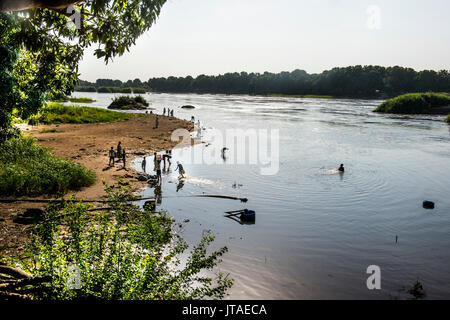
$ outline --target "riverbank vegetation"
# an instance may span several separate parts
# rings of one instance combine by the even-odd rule
[[[450,124],[450,113],[449,113],[446,119],[446,122]]]
[[[334,98],[332,96],[320,95],[297,95],[279,94],[269,94],[266,96],[271,97],[277,97],[296,98],[309,98],[326,99],[330,99]]]
[[[55,102],[65,102],[82,103],[92,103],[96,101],[96,100],[89,98],[81,97],[77,98],[75,97],[71,97],[63,96],[65,97],[60,97],[56,99],[50,99],[50,101]]]
[[[127,110],[145,110],[150,105],[144,97],[138,95],[138,96],[133,97],[127,96],[122,96],[116,97],[108,107],[108,109]]]
[[[128,120],[135,115],[131,114],[116,112],[104,109],[89,107],[67,106],[60,103],[50,102],[42,109],[40,113],[32,117],[28,120],[29,124],[35,125],[36,124],[55,124],[70,123],[74,124],[93,123],[107,123]]]
[[[219,273],[212,277],[205,275],[205,271],[211,271],[221,260],[221,256],[227,252],[226,246],[207,254],[208,246],[215,239],[207,230],[203,235],[201,241],[188,252],[189,247],[185,241],[175,233],[174,221],[164,212],[153,212],[145,205],[143,210],[132,204],[134,198],[128,186],[121,187],[120,183],[116,188],[106,187],[108,199],[108,209],[99,211],[91,210],[91,205],[86,205],[74,199],[47,207],[44,219],[35,226],[28,254],[23,255],[19,261],[13,259],[9,262],[40,280],[33,286],[33,290],[22,290],[18,287],[13,287],[14,293],[24,298],[51,300],[166,300],[219,299],[224,297],[234,281],[226,275]],[[185,254],[183,261],[180,257]]]
[[[138,79],[128,81],[123,83],[119,80],[105,79],[98,79],[95,83],[79,80],[79,86],[97,88],[103,85],[147,87],[154,92],[181,93],[194,93],[229,94],[309,96],[329,96],[345,98],[376,98],[383,99],[407,93],[432,91],[439,92],[450,92],[450,73],[446,70],[439,71],[427,70],[417,72],[413,69],[400,67],[364,66],[357,65],[341,68],[334,68],[318,74],[310,74],[302,70],[295,70],[291,72],[272,73],[268,72],[258,73],[237,72],[214,76],[210,75],[200,75],[194,78],[190,76],[184,77],[151,78],[146,81],[142,81]]]
[[[436,93],[428,92],[426,93],[415,93],[402,95],[395,98],[389,99],[384,102],[373,111],[383,113],[408,114],[446,114],[449,112],[439,108],[450,106],[450,95],[445,93]]]
[[[137,94],[144,94],[150,90],[147,88],[142,88],[120,87],[109,87],[101,86],[103,87],[87,86],[80,86],[76,88],[76,91],[84,92],[88,92],[109,93],[119,93],[132,94],[130,93]]]
[[[15,137],[0,143],[0,194],[7,196],[33,196],[45,194],[63,194],[71,190],[77,190],[83,187],[92,185],[96,179],[95,174],[91,171],[80,165],[54,156],[50,153],[49,149],[39,145],[30,137],[26,137],[19,135]]]

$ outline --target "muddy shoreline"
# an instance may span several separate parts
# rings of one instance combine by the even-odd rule
[[[51,148],[51,152],[57,156],[80,164],[95,172],[97,176],[96,183],[89,187],[76,191],[69,192],[65,197],[72,195],[80,199],[89,200],[97,200],[105,198],[103,180],[109,185],[116,184],[119,179],[132,184],[133,192],[137,193],[146,187],[148,183],[137,180],[139,172],[133,168],[132,163],[136,158],[174,148],[178,142],[171,140],[172,132],[177,129],[185,129],[192,132],[194,128],[193,123],[173,117],[159,116],[159,126],[155,129],[155,115],[151,114],[143,117],[134,117],[128,121],[98,124],[77,124],[43,125],[28,127],[23,130],[23,134],[33,136],[39,144]],[[28,208],[43,208],[46,204],[19,202],[14,203],[0,203],[0,256],[7,256],[23,252],[32,226],[14,223],[15,216]],[[128,155],[124,169],[122,162],[117,163],[112,167],[108,166],[108,150],[112,147],[116,148],[119,140]],[[55,196],[39,196],[31,199],[53,199]],[[56,129],[56,132],[48,132],[49,129]],[[29,199],[32,197],[21,197]]]

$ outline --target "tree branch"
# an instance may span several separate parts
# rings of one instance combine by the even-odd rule
[[[55,9],[62,9],[66,8],[71,5],[79,3],[86,0],[0,0],[0,12],[15,11],[19,11],[23,10],[40,8]]]

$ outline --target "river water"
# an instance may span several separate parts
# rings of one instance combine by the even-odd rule
[[[217,270],[227,273],[236,281],[227,298],[234,299],[394,299],[412,298],[405,291],[418,280],[422,283],[429,299],[450,299],[450,128],[441,117],[384,115],[371,112],[381,101],[365,100],[277,98],[229,95],[159,94],[145,94],[157,114],[165,107],[174,108],[174,116],[189,120],[193,116],[202,123],[201,140],[205,142],[194,147],[173,150],[173,161],[183,163],[188,178],[180,181],[173,165],[163,176],[161,209],[166,209],[183,227],[180,234],[190,243],[198,242],[203,230],[208,229],[217,237],[211,249],[227,246],[229,250]],[[266,141],[260,132],[279,133],[268,143],[273,162],[279,165],[275,174],[264,175],[260,169],[268,165],[246,161],[239,165],[236,160],[246,151],[248,159],[260,151],[248,140],[231,142],[218,139],[217,133],[225,135],[232,129],[240,129],[257,134],[259,141]],[[224,216],[224,212],[244,208],[257,211],[255,224],[243,224]],[[373,264],[381,269],[381,290],[369,290],[366,284],[367,268]],[[106,108],[114,94],[74,93],[78,97],[92,97],[98,101],[91,105]],[[248,198],[247,204],[235,200],[189,196],[202,194],[225,195]],[[422,200],[430,200],[436,203],[435,210],[424,210]],[[342,162],[347,170],[341,175],[334,170]],[[224,146],[229,147],[224,161],[218,151]],[[154,189],[148,188],[142,195],[153,196]],[[196,109],[180,109],[185,104],[194,105]],[[147,165],[147,172],[153,174],[153,166]],[[146,163],[153,164],[151,156]],[[135,165],[140,167],[140,158]]]

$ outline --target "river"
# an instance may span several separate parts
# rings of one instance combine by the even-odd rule
[[[194,147],[173,150],[173,162],[180,161],[185,167],[187,178],[180,182],[173,163],[169,171],[163,174],[162,200],[158,208],[167,210],[177,221],[183,223],[181,234],[191,244],[199,241],[202,230],[210,229],[216,237],[212,248],[227,246],[229,250],[217,270],[230,274],[235,282],[228,299],[394,299],[412,298],[405,291],[419,279],[430,299],[450,299],[450,126],[443,121],[443,117],[384,115],[371,112],[381,101],[372,100],[276,98],[233,95],[145,94],[146,98],[160,115],[164,107],[174,108],[174,116],[189,120],[193,116],[202,123],[201,140],[205,142]],[[217,134],[233,133],[232,128],[257,134],[259,141],[265,141],[263,133],[276,135],[269,142],[274,174],[261,174],[265,165],[248,160],[260,150],[248,140],[232,142],[217,139]],[[245,208],[256,210],[255,224],[243,224],[224,216],[224,212]],[[369,290],[366,284],[367,268],[373,264],[381,269],[381,290]],[[91,105],[106,108],[114,95],[76,92],[75,97],[90,97],[98,101]],[[202,194],[227,195],[249,198],[247,203],[233,200],[189,196]],[[434,211],[422,208],[422,200],[430,200],[436,203]],[[243,151],[249,153],[244,164],[236,163]],[[341,162],[347,170],[341,175],[335,170]],[[218,151],[227,145],[226,159],[222,159]],[[143,194],[151,197],[155,191],[149,188]],[[196,109],[180,109],[181,105],[193,105]],[[147,163],[153,164],[152,158],[147,158]],[[135,165],[140,168],[140,158]]]

